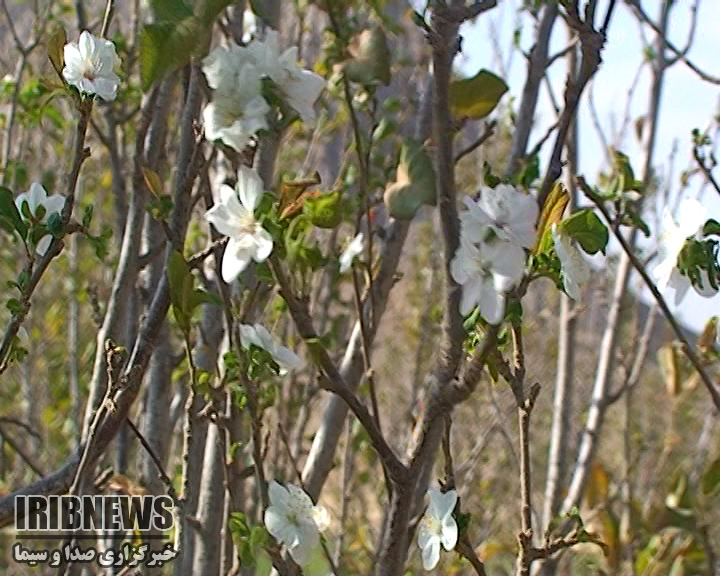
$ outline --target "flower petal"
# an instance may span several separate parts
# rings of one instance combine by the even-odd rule
[[[481,298],[484,289],[485,279],[479,276],[471,279],[462,286],[462,295],[460,305],[460,311],[461,315],[465,316],[470,313],[477,304]]]
[[[61,212],[65,204],[65,197],[58,194],[54,194],[46,199],[43,204],[46,210],[45,221],[52,214]]]
[[[231,238],[223,255],[221,267],[221,276],[226,283],[232,283],[246,268],[251,260],[251,252],[237,243],[236,239]]]
[[[440,554],[440,542],[439,538],[435,537],[428,542],[427,546],[422,549],[423,568],[428,571],[434,569],[439,562]]]
[[[41,256],[44,256],[50,246],[52,240],[52,236],[48,234],[42,237],[38,242],[36,246],[36,253]]]
[[[458,537],[458,528],[455,519],[451,516],[447,516],[443,522],[441,535],[440,537],[443,547],[448,551],[452,550],[456,545]]]
[[[288,489],[273,479],[268,486],[268,494],[271,505],[284,509],[286,509],[290,497]]]
[[[286,515],[280,510],[273,506],[269,506],[265,512],[264,517],[264,523],[269,533],[280,542],[290,547],[298,542],[298,532],[295,526],[290,523]]]
[[[204,216],[207,221],[214,226],[219,233],[233,238],[237,233],[238,229],[236,220],[225,205],[221,204],[216,204],[206,212]]]
[[[504,319],[505,305],[505,298],[503,292],[495,290],[494,284],[486,283],[483,288],[478,303],[482,317],[490,324],[497,325]]]
[[[236,188],[240,201],[245,209],[252,214],[264,192],[264,185],[261,178],[255,170],[246,166],[242,166],[238,171],[237,176],[238,180]]]
[[[256,248],[255,249],[254,260],[259,263],[265,261],[271,253],[273,248],[273,241],[272,237],[268,232],[258,225],[254,235],[255,244]]]

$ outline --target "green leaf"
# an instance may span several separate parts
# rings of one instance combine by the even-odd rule
[[[82,219],[82,224],[85,229],[89,228],[92,222],[94,207],[92,204],[89,204],[84,207]]]
[[[10,233],[18,232],[23,239],[27,233],[27,225],[23,220],[16,206],[13,194],[10,190],[4,187],[0,187],[0,226]]]
[[[474,77],[451,82],[450,87],[450,107],[453,114],[456,118],[466,118],[481,119],[489,115],[497,105],[504,94],[508,91],[508,87],[504,80],[489,71],[481,69]]]
[[[714,235],[720,235],[720,223],[713,219],[709,219],[705,224],[703,228],[703,236]]]
[[[192,300],[194,296],[193,278],[185,260],[179,251],[173,251],[170,257],[167,271],[168,277],[170,297],[174,315],[180,329],[187,334],[190,330],[190,324],[192,313]]]
[[[607,229],[596,214],[590,209],[583,209],[573,214],[558,225],[562,231],[577,241],[586,253],[593,254],[600,252],[604,253],[609,240],[609,235]]]
[[[188,63],[194,51],[200,46],[203,39],[207,37],[208,32],[197,17],[191,16],[179,22],[164,22],[145,25],[141,33],[140,50],[142,89],[146,91],[167,72],[182,67]]]
[[[183,0],[151,0],[150,4],[152,12],[157,22],[178,22],[193,15],[193,11],[192,6]]]
[[[256,554],[255,559],[255,569],[254,576],[269,576],[273,570],[272,560],[268,553],[263,549],[259,549]]]
[[[216,294],[199,289],[195,289],[190,299],[191,314],[199,305],[208,304],[220,307],[222,306],[222,299]]]
[[[322,546],[318,545],[312,550],[310,558],[307,564],[302,567],[303,573],[307,576],[325,576],[332,573],[331,568],[323,550]]]
[[[48,230],[55,238],[61,238],[64,232],[64,227],[62,219],[60,213],[54,213],[50,215],[47,221],[46,226]]]
[[[143,26],[140,41],[140,52],[142,88],[146,92],[152,84],[168,72],[183,67],[189,62],[192,55],[206,46],[214,21],[223,9],[230,4],[232,0],[199,0],[193,9],[185,2],[174,0],[154,0],[152,6],[157,18],[157,22]]]
[[[336,227],[340,224],[342,216],[341,203],[342,195],[340,191],[315,196],[307,196],[304,200],[302,205],[304,214],[308,217],[312,224],[320,228],[325,228],[332,229]]]
[[[717,459],[713,461],[705,472],[702,479],[702,486],[703,494],[709,495],[716,491],[720,486],[720,456]]]
[[[22,311],[22,305],[18,299],[12,298],[6,303],[6,308],[10,311],[12,315],[19,315]]]
[[[64,65],[64,47],[67,43],[67,35],[64,28],[60,28],[49,37],[47,44],[47,51],[48,57],[54,69],[60,78],[63,79],[62,72]]]

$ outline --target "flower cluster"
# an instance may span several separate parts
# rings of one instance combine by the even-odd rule
[[[303,121],[311,121],[315,117],[313,106],[326,84],[321,77],[297,65],[298,50],[295,46],[281,52],[279,33],[269,29],[264,40],[254,39],[245,48],[233,43],[226,47],[217,47],[203,61],[203,71],[209,85],[213,90],[213,99],[204,110],[203,115],[206,135],[209,140],[218,140],[238,151],[242,151],[257,132],[268,127],[267,118],[270,106],[263,96],[263,79],[270,79],[285,103],[295,110]]]
[[[33,220],[40,224],[46,224],[49,218],[54,214],[60,214],[65,204],[65,199],[62,195],[56,194],[48,196],[44,187],[40,183],[32,182],[29,192],[18,195],[15,199],[15,204],[21,216],[26,222],[31,223]],[[52,240],[52,236],[48,234],[42,237],[37,243],[36,248],[36,253],[40,256],[44,256],[48,249]],[[27,208],[22,207],[27,204]]]
[[[661,292],[665,291],[668,287],[675,289],[675,304],[679,306],[691,285],[697,293],[706,298],[712,297],[718,292],[710,283],[707,270],[700,269],[700,284],[691,282],[690,278],[678,269],[678,260],[689,238],[699,242],[704,240],[703,226],[707,218],[707,212],[699,201],[692,199],[686,199],[680,205],[678,211],[678,224],[666,206],[664,213],[662,231],[660,238],[660,248],[661,260],[652,273]]]
[[[264,326],[257,324],[253,325],[239,325],[241,344],[246,351],[253,345],[269,353],[280,368],[282,374],[292,370],[301,369],[304,365],[303,361],[290,349],[282,345],[275,340]]]
[[[450,490],[444,493],[432,488],[428,492],[430,503],[418,527],[418,544],[422,551],[423,566],[425,570],[433,570],[439,561],[441,544],[446,551],[454,550],[458,537],[458,527],[453,514],[458,498],[457,490]]]
[[[90,95],[96,95],[107,102],[115,100],[120,80],[114,70],[120,62],[115,50],[115,45],[110,41],[97,37],[83,30],[77,43],[69,43],[64,46],[64,67],[62,71],[63,77],[68,84],[77,88],[80,93]]]
[[[229,283],[236,279],[245,269],[251,260],[262,262],[269,256],[273,248],[273,239],[255,218],[254,212],[264,192],[264,185],[259,175],[253,169],[242,166],[237,173],[238,180],[235,189],[225,185],[221,186],[219,200],[204,216],[218,231],[229,239],[222,261],[221,274],[224,281]]]
[[[284,486],[273,480],[269,485],[268,493],[270,504],[264,513],[264,521],[268,532],[282,544],[286,546],[293,560],[301,566],[308,564],[320,542],[320,532],[326,529],[329,524],[329,516],[324,508],[314,505],[310,497],[299,487],[292,485]]]
[[[532,247],[535,241],[535,225],[538,214],[538,206],[533,198],[509,185],[501,184],[494,188],[483,187],[478,202],[468,198],[464,200],[467,210],[460,215],[461,226],[460,245],[451,263],[451,274],[454,280],[463,287],[460,308],[461,314],[466,315],[477,305],[483,318],[491,324],[498,324],[505,315],[505,294],[520,282],[525,270],[526,258],[524,249]]]

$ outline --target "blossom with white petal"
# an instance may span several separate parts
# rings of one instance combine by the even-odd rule
[[[252,10],[246,9],[243,15],[243,34],[242,39],[243,43],[248,43],[252,38],[256,32],[258,27],[257,24],[257,18]]]
[[[264,185],[257,172],[250,168],[242,166],[237,173],[238,181],[235,189],[225,185],[221,186],[219,202],[206,212],[205,217],[221,234],[230,237],[222,259],[221,274],[224,281],[230,284],[247,267],[250,261],[263,262],[271,253],[273,246],[272,237],[255,218],[254,212],[264,192]]]
[[[590,267],[571,238],[559,231],[557,225],[553,223],[551,232],[554,243],[555,251],[561,264],[563,284],[565,291],[573,300],[578,301],[581,295],[581,286],[590,278]]]
[[[303,121],[310,122],[315,119],[314,105],[326,85],[323,78],[312,72],[298,66],[298,48],[294,46],[281,52],[280,43],[280,35],[276,30],[268,29],[264,40],[255,40],[247,46],[247,50],[261,74],[270,78],[279,88],[287,104],[297,112]]]
[[[113,42],[95,36],[83,30],[77,43],[69,43],[64,46],[64,67],[62,71],[63,78],[71,85],[76,87],[80,92],[85,94],[96,95],[106,101],[111,101],[115,100],[120,79],[113,69],[120,64],[120,60],[116,53]]]
[[[677,267],[677,260],[688,238],[693,237],[698,240],[702,240],[702,229],[707,217],[706,209],[696,199],[685,199],[679,207],[677,223],[666,206],[663,216],[662,232],[660,236],[660,247],[661,261],[654,269],[653,274],[659,290],[663,292],[669,287],[675,289],[675,301],[676,305],[682,301],[691,283],[688,277],[681,274]],[[704,288],[695,287],[699,294],[705,297],[713,296],[716,292],[710,285],[705,277],[703,283]]]
[[[233,44],[227,48],[216,48],[203,61],[203,71],[210,87],[214,90],[212,100],[203,111],[203,118],[206,137],[210,140],[219,140],[239,152],[243,150],[258,131],[268,127],[267,117],[270,107],[262,96],[261,76],[256,67],[248,58],[243,48]]]
[[[345,273],[350,269],[355,258],[362,253],[364,246],[364,234],[360,231],[348,245],[339,258],[340,268],[340,273]]]
[[[248,350],[252,344],[270,353],[274,360],[281,367],[281,374],[284,374],[291,370],[300,369],[304,366],[304,362],[290,349],[282,345],[274,339],[267,329],[260,324],[253,325],[239,325],[241,344],[244,349]]]
[[[500,184],[494,188],[482,187],[479,198],[476,202],[469,198],[463,199],[467,209],[460,217],[464,232],[472,242],[481,242],[486,240],[488,229],[492,230],[498,238],[529,249],[535,244],[536,236],[536,223],[538,216],[538,208],[536,200],[532,197],[509,185]]]
[[[445,493],[431,488],[427,491],[431,500],[418,528],[418,544],[422,551],[423,566],[425,570],[432,570],[437,565],[440,555],[440,546],[449,551],[455,548],[458,537],[458,528],[455,520],[452,515],[457,502],[458,496],[456,490],[451,490]]]
[[[300,566],[304,566],[310,561],[313,552],[320,543],[320,534],[329,524],[329,518],[325,509],[314,505],[310,497],[299,487],[292,485],[283,486],[275,481],[271,481],[268,491],[270,503],[264,514],[265,525],[271,535],[281,543],[286,545],[291,556]]]
[[[18,195],[15,199],[15,204],[23,219],[27,219],[22,209],[24,203],[27,202],[30,213],[35,219],[39,206],[43,207],[44,213],[39,220],[39,224],[46,224],[51,215],[61,213],[65,203],[65,197],[58,194],[48,196],[46,191],[40,183],[32,182],[29,192]],[[52,240],[52,236],[48,234],[42,237],[38,242],[36,246],[36,253],[41,256],[45,254]]]
[[[496,239],[479,245],[472,242],[466,237],[462,236],[460,245],[451,263],[450,270],[453,279],[463,287],[460,308],[461,315],[466,315],[478,304],[482,317],[490,324],[498,324],[503,319],[505,310],[505,294],[520,281],[524,273],[526,260],[525,251],[518,245]]]

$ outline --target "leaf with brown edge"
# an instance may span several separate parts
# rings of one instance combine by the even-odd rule
[[[148,189],[151,194],[158,198],[163,195],[163,189],[161,181],[159,175],[151,169],[144,167],[142,167],[143,178]]]
[[[659,349],[657,353],[657,359],[664,377],[667,391],[671,398],[675,398],[680,394],[681,386],[677,354],[675,347],[671,344],[666,344]]]
[[[718,324],[718,316],[714,316],[708,320],[704,327],[703,331],[698,339],[697,344],[699,350],[705,355],[710,355],[714,348],[717,334]]]
[[[306,193],[308,189],[321,183],[320,173],[316,171],[314,175],[309,178],[283,181],[280,190],[280,197],[278,209],[281,220],[297,214],[302,208],[302,198]]]
[[[64,28],[60,28],[50,36],[47,43],[47,51],[48,57],[53,67],[60,78],[63,79],[62,71],[64,67],[64,47],[67,43],[67,35]]]
[[[561,221],[566,208],[569,202],[569,194],[562,183],[557,182],[548,196],[543,206],[538,226],[538,232],[536,245],[534,250],[534,254],[541,254],[547,251],[553,243],[549,232],[553,224],[557,224]]]

